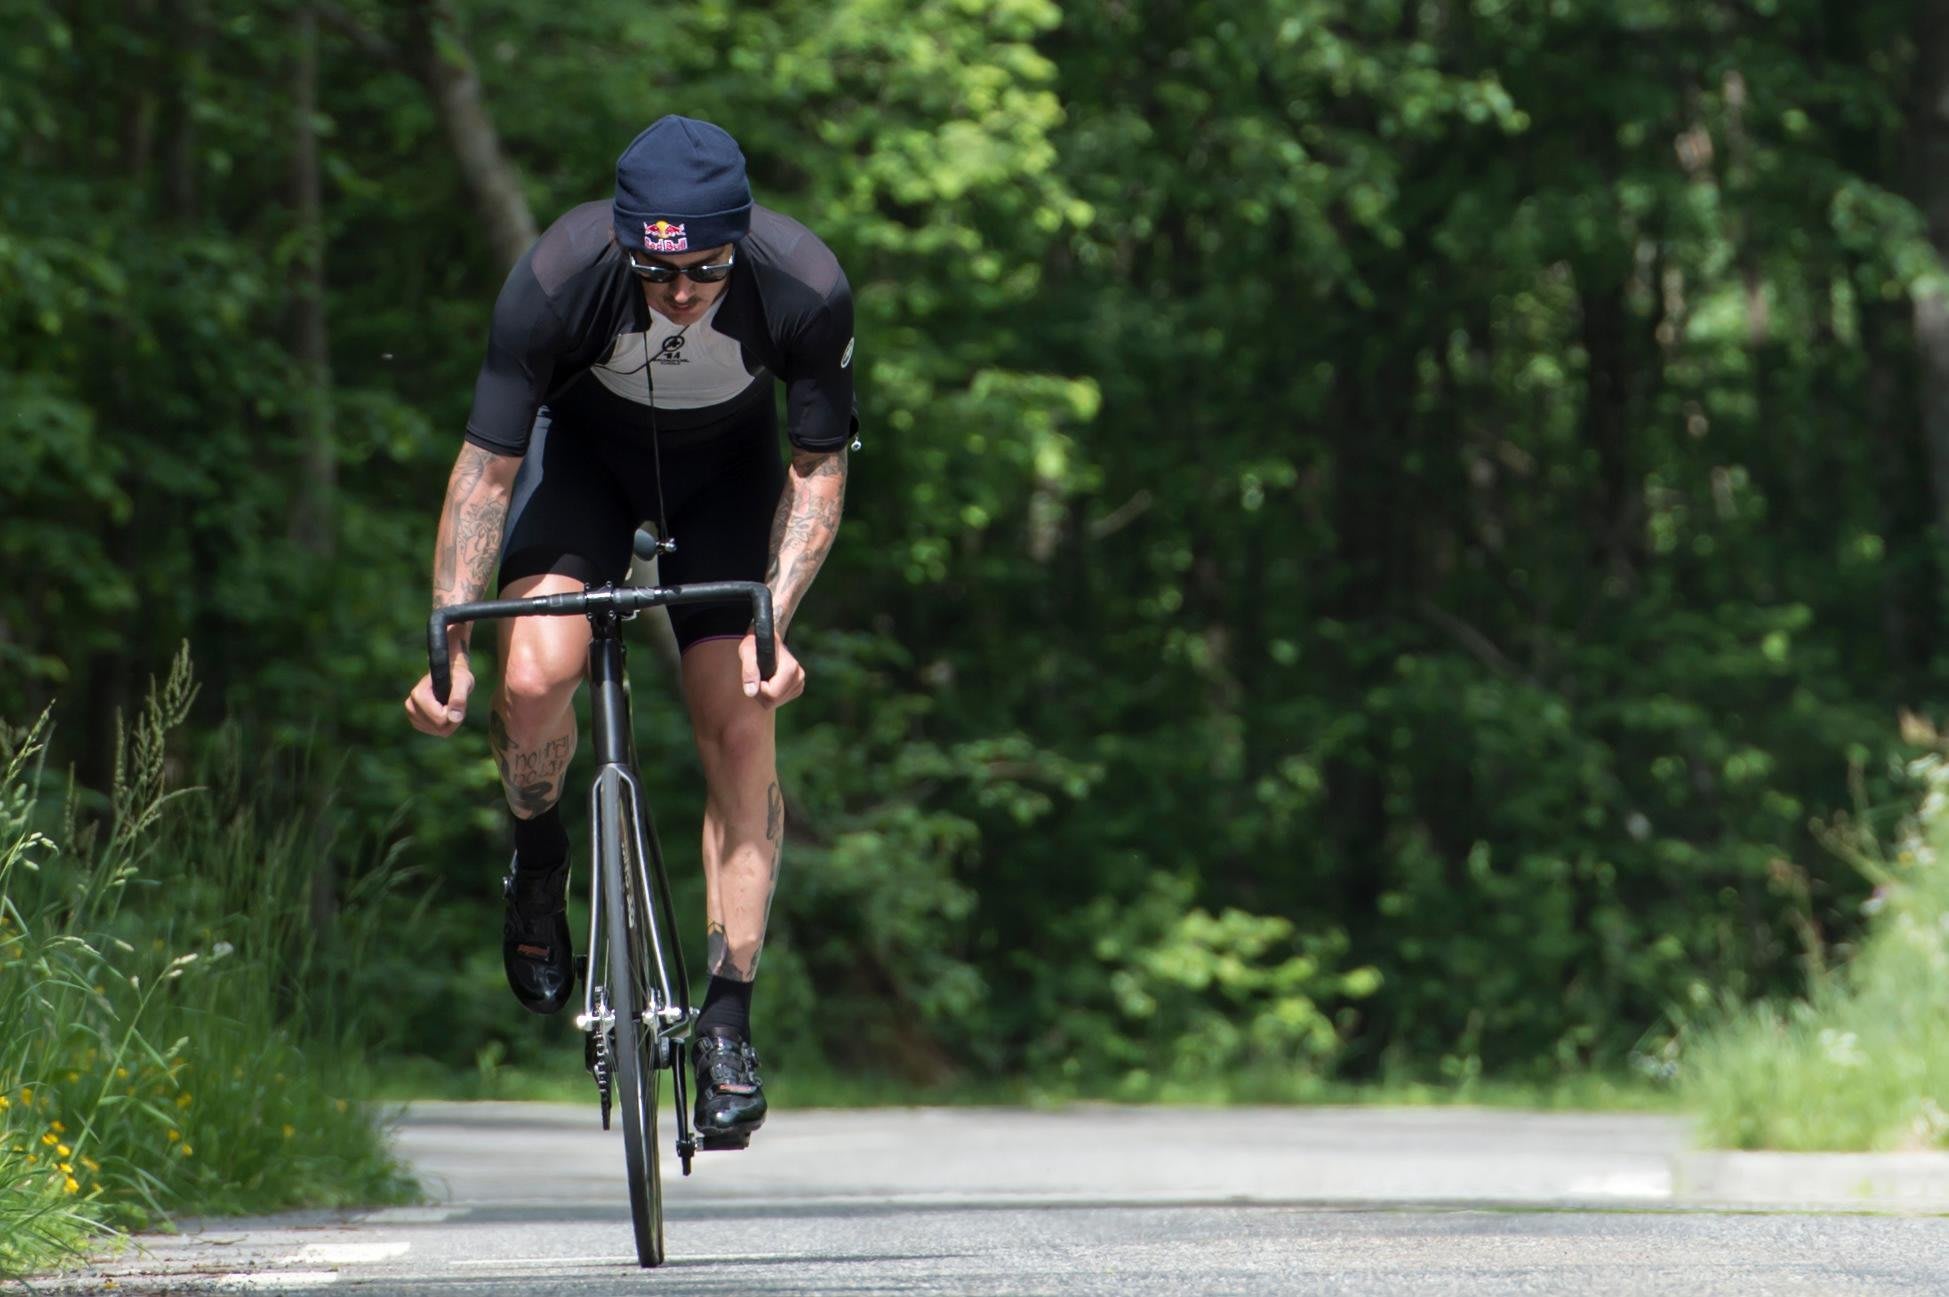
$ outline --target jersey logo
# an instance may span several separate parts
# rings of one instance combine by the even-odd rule
[[[649,251],[666,253],[688,251],[688,246],[685,225],[673,224],[665,220],[644,223],[644,247]]]
[[[665,337],[659,346],[658,353],[653,359],[659,364],[684,364],[689,362],[681,353],[686,341],[682,333]]]
[[[853,356],[855,342],[856,338],[850,338],[842,356],[839,366],[843,369],[848,367]]]

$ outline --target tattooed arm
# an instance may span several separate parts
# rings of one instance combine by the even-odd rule
[[[782,639],[806,593],[820,569],[836,537],[843,509],[848,467],[847,451],[822,452],[795,450],[774,520],[770,540],[771,559],[765,579],[773,594],[777,635]]]
[[[795,450],[774,518],[770,541],[770,561],[765,580],[773,595],[775,631],[779,643],[778,669],[771,681],[758,681],[754,637],[747,635],[741,650],[744,692],[770,708],[796,697],[804,688],[803,671],[783,641],[794,616],[830,550],[837,533],[843,509],[848,465],[846,450],[826,452]]]
[[[494,573],[519,457],[496,454],[470,443],[463,445],[450,476],[438,528],[434,556],[433,603],[436,608],[483,598]],[[462,720],[473,680],[467,656],[472,624],[452,626],[449,639],[454,685],[447,705],[440,704],[432,695],[430,677],[423,677],[405,703],[412,725],[426,733],[451,734]]]
[[[497,561],[514,479],[521,461],[519,456],[498,455],[470,443],[463,446],[451,473],[436,538],[432,604],[437,608],[480,599],[485,593]],[[455,639],[464,645],[472,628],[470,623],[454,627]]]

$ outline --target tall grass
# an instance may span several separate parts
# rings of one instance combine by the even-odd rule
[[[337,969],[356,968],[372,928],[361,916],[384,880],[383,870],[352,884],[328,938],[314,928],[313,865],[335,848],[325,815],[277,808],[279,780],[260,778],[233,735],[209,763],[207,788],[173,788],[167,737],[187,717],[195,689],[183,656],[119,742],[106,806],[74,787],[52,788],[43,760],[48,721],[0,736],[0,1273],[31,1272],[100,1237],[174,1212],[224,1212],[401,1200],[414,1190],[389,1153],[378,1120],[360,1100],[356,1028]]]
[[[1926,791],[1918,812],[1902,829],[1894,852],[1883,851],[1866,833],[1851,833],[1839,845],[1876,883],[1867,933],[1852,959],[1837,970],[1816,972],[1806,998],[1787,1004],[1763,1004],[1732,1012],[1686,1044],[1678,1078],[1681,1097],[1699,1114],[1707,1142],[1720,1147],[1796,1150],[1891,1150],[1949,1146],[1949,762],[1930,754],[1909,767]]]

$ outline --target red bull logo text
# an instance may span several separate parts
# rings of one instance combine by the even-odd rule
[[[688,247],[685,226],[681,224],[674,224],[664,220],[644,223],[644,246],[649,251],[667,253],[688,251]]]

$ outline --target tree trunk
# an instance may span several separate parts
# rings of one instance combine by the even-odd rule
[[[325,299],[325,242],[316,116],[318,109],[318,50],[316,13],[308,4],[300,4],[293,14],[295,56],[291,183],[291,199],[298,249],[290,272],[292,348],[304,381],[294,420],[300,468],[291,527],[292,540],[308,555],[326,561],[335,551],[336,464],[328,324]]]
[[[516,172],[502,151],[494,125],[484,103],[479,77],[460,35],[448,0],[414,0],[411,10],[413,33],[411,56],[414,70],[431,92],[484,229],[502,267],[512,266],[537,238],[537,228]]]
[[[292,292],[290,321],[292,350],[302,378],[293,416],[293,436],[298,449],[298,473],[290,531],[293,542],[310,559],[312,572],[326,573],[336,546],[337,473],[328,322],[325,294],[325,239],[316,119],[318,111],[318,19],[310,3],[299,3],[292,13],[294,51],[290,191],[297,250],[288,277]],[[312,861],[310,909],[314,930],[329,930],[337,911],[338,890],[335,861],[327,852]],[[319,712],[319,737],[329,748],[333,721],[328,710]]]
[[[164,209],[185,226],[194,222],[198,213],[198,191],[196,169],[196,136],[194,107],[203,78],[208,33],[200,0],[167,0],[163,8],[164,29],[170,33],[171,90],[166,99],[163,168]]]
[[[1912,195],[1927,218],[1930,241],[1940,256],[1949,256],[1949,4],[1942,0],[1927,0],[1917,7],[1917,61],[1914,97],[1909,115],[1909,158]],[[1949,536],[1949,295],[1931,286],[1914,292],[1912,312],[1920,374],[1919,404],[1923,437],[1928,449],[1937,528]]]
[[[1621,284],[1579,287],[1580,337],[1587,363],[1584,419],[1586,435],[1597,456],[1598,474],[1590,495],[1598,563],[1621,588],[1635,581],[1640,562],[1642,508],[1629,450],[1628,419],[1630,395],[1630,373],[1627,355],[1628,313]]]

